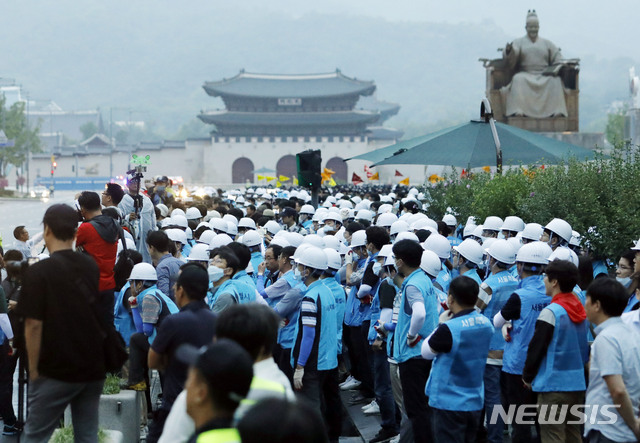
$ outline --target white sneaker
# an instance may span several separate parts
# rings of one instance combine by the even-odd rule
[[[347,384],[354,380],[354,377],[351,375],[349,375],[343,382],[339,384],[339,387],[343,387],[342,386]]]
[[[363,411],[377,404],[375,398],[373,401],[366,405],[361,407],[361,408]]]
[[[400,439],[400,434],[399,434],[395,437],[393,437],[390,441],[389,439],[389,443],[399,443]]]
[[[380,413],[380,409],[378,404],[374,401],[371,406],[371,407],[368,408],[363,410],[363,411],[365,415],[373,415],[378,414]]]
[[[342,386],[341,384],[340,389],[345,391],[348,390],[354,389],[360,386],[361,384],[362,383],[354,378],[353,378],[349,381],[348,379]]]

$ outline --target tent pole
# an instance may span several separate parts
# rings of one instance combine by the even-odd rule
[[[483,118],[485,122],[490,124],[496,150],[496,169],[497,174],[502,174],[502,155],[501,146],[494,119],[489,100],[486,98],[484,98],[481,103],[481,118]]]

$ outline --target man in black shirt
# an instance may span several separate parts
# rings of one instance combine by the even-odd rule
[[[149,351],[148,362],[150,368],[163,371],[163,393],[162,404],[157,413],[146,441],[152,443],[158,441],[163,429],[167,417],[176,398],[183,388],[187,375],[188,366],[175,358],[175,352],[180,345],[189,344],[198,347],[210,344],[215,333],[216,321],[216,315],[209,308],[204,300],[207,294],[209,280],[207,270],[202,266],[196,263],[189,263],[182,266],[175,286],[175,294],[176,302],[180,309],[179,313],[166,317],[159,328]]]
[[[68,205],[57,204],[48,208],[43,219],[45,243],[51,257],[31,265],[25,273],[20,301],[17,307],[18,314],[25,318],[25,338],[29,369],[28,412],[24,442],[46,442],[57,426],[67,405],[71,405],[74,432],[76,441],[95,441],[98,430],[98,409],[105,373],[102,332],[92,305],[98,297],[99,268],[93,259],[72,249],[77,230],[77,212]]]

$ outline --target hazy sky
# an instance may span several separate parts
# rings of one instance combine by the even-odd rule
[[[605,58],[621,56],[628,56],[637,59],[640,52],[638,45],[640,38],[638,23],[640,16],[640,0],[585,0],[581,1],[559,0],[537,0],[526,2],[510,0],[493,0],[486,2],[475,0],[392,0],[301,0],[271,0],[267,2],[238,2],[234,4],[241,5],[269,9],[296,16],[311,12],[334,14],[366,15],[394,21],[441,22],[453,23],[470,22],[481,23],[489,19],[510,35],[519,36],[524,34],[524,25],[527,9],[536,9],[541,23],[541,36],[551,39],[562,47],[565,56],[572,57],[572,52],[589,53]]]

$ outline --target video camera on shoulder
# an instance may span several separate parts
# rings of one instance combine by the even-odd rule
[[[18,261],[5,261],[5,268],[9,274],[16,276],[22,280],[22,276],[23,277],[28,267],[34,263],[35,263],[41,260],[37,257],[33,257]]]

